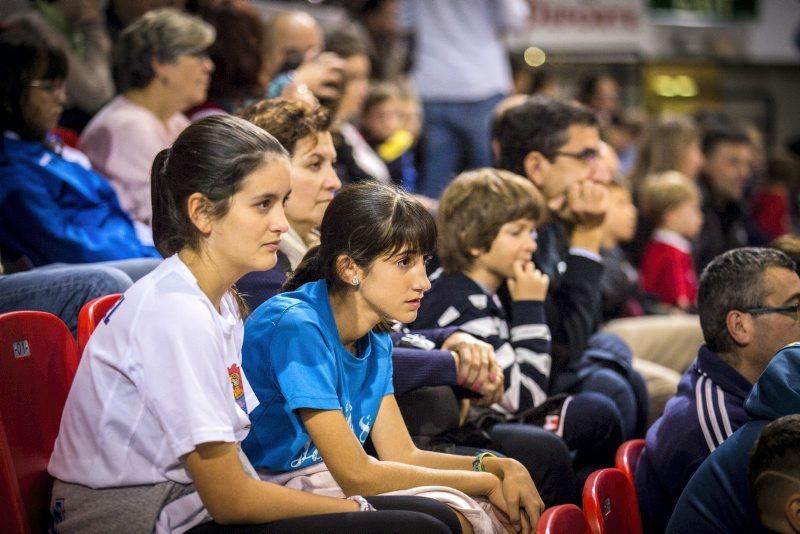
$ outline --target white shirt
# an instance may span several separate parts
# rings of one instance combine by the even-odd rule
[[[242,323],[233,296],[223,297],[220,314],[200,289],[192,273],[176,255],[167,259],[152,272],[131,287],[117,306],[101,321],[86,347],[66,403],[56,444],[48,469],[53,476],[63,481],[98,488],[147,485],[168,481],[187,484],[191,482],[182,457],[206,442],[241,442],[251,427],[246,410],[252,410],[258,403],[241,369]],[[243,390],[238,390],[238,402],[234,397],[234,378],[238,378]]]
[[[511,71],[501,36],[503,31],[525,27],[530,10],[524,0],[405,0],[401,3],[400,26],[416,33],[416,45],[412,78],[421,99],[428,101],[475,101],[510,92],[512,85]]]

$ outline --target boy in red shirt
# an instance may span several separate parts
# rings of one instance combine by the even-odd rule
[[[671,171],[649,177],[642,190],[642,206],[644,215],[649,218],[655,228],[646,247],[641,266],[642,290],[655,296],[663,302],[683,310],[690,310],[696,302],[697,288],[697,278],[692,257],[691,242],[698,234],[703,224],[703,216],[700,206],[700,195],[696,184],[680,172]]]

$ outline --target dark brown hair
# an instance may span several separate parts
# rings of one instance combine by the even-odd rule
[[[398,188],[375,182],[365,182],[344,187],[333,199],[325,212],[321,225],[320,245],[309,250],[298,267],[284,285],[283,291],[293,290],[306,283],[323,279],[328,282],[330,291],[340,291],[349,286],[340,276],[337,270],[337,259],[343,254],[349,256],[360,268],[367,269],[379,258],[390,256],[406,249],[413,253],[428,254],[433,252],[436,240],[436,226],[432,215],[415,199]]]

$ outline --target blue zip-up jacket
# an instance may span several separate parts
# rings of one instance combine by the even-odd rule
[[[768,532],[760,524],[755,503],[751,495],[748,483],[748,468],[751,449],[766,424],[785,415],[800,414],[800,343],[793,343],[778,352],[759,379],[745,402],[745,408],[752,420],[746,423],[710,455],[693,476],[680,498],[667,528],[667,533],[748,533]]]
[[[646,437],[646,446],[637,466],[635,474],[636,486],[643,522],[647,532],[663,532],[683,489],[702,462],[719,446],[750,418],[744,410],[744,402],[752,388],[750,382],[703,344],[699,349],[697,358],[683,375],[676,394],[667,404],[662,415],[649,430]]]
[[[7,134],[0,137],[0,247],[9,257],[26,256],[37,266],[56,262],[73,263],[84,263],[145,257],[161,257],[154,247],[144,245],[139,241],[131,219],[121,208],[114,191],[107,180],[98,174],[64,158],[41,143],[21,140]]]

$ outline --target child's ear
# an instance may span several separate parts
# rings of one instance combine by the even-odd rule
[[[341,254],[336,261],[336,271],[341,280],[347,285],[351,285],[358,286],[364,275],[363,271],[355,262],[352,258],[345,254]],[[358,279],[358,283],[354,283],[352,282]]]
[[[549,162],[544,156],[544,155],[537,151],[530,151],[525,157],[523,161],[523,166],[528,179],[541,190],[544,184],[544,172]]]
[[[468,252],[471,257],[476,258],[481,255],[484,251],[485,250],[475,247],[468,249]]]

